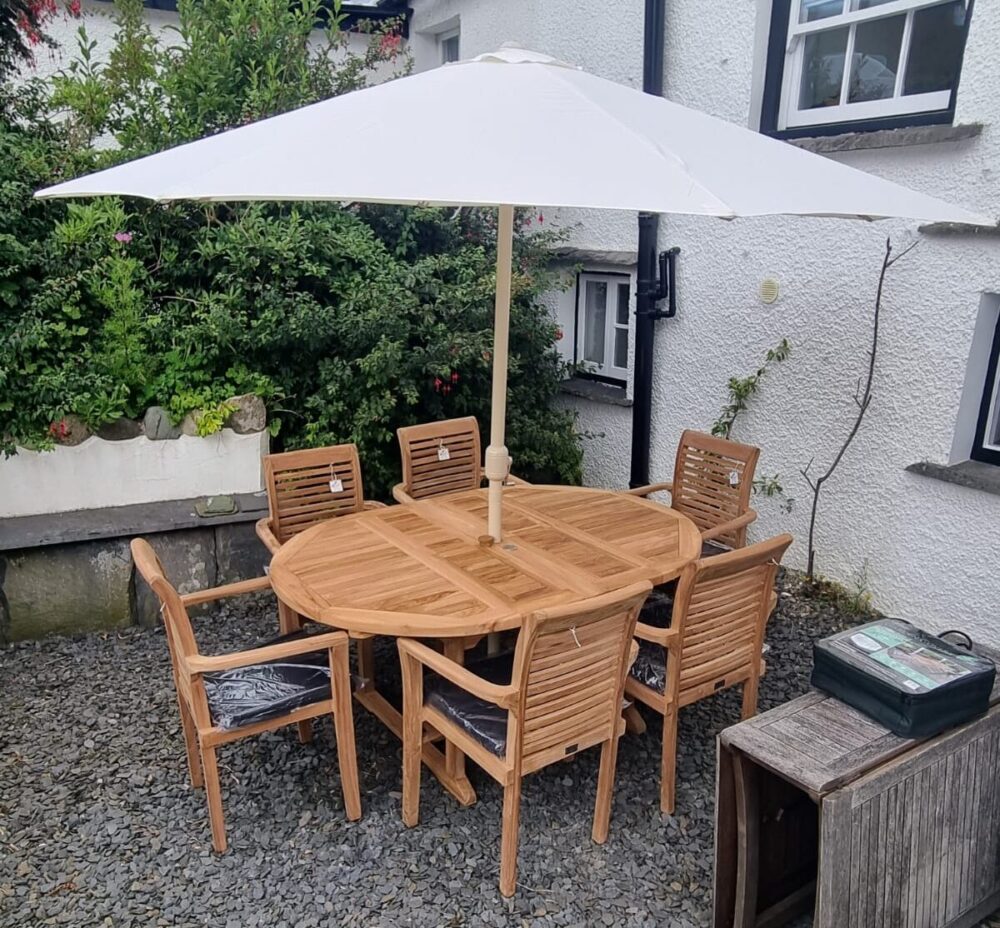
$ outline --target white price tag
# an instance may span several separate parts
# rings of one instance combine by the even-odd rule
[[[740,482],[740,476],[737,470],[732,470],[729,475],[729,482],[732,487],[737,487]]]
[[[343,485],[342,480],[338,478],[334,478],[329,481],[329,485],[331,493],[337,494],[343,492]]]
[[[441,462],[445,462],[450,460],[450,453],[447,447],[440,445],[437,452],[438,460]]]

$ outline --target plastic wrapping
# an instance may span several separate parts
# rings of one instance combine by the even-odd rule
[[[643,624],[664,629],[670,627],[674,601],[674,591],[672,583],[669,589],[665,586],[654,588],[647,598],[641,609],[638,621]]]
[[[638,654],[630,670],[630,675],[640,683],[660,693],[664,692],[666,681],[666,649],[660,645],[640,640]]]
[[[331,681],[328,651],[320,650],[281,660],[202,675],[213,723],[222,730],[229,730],[273,718],[318,701],[331,698]],[[277,639],[277,642],[305,637],[300,633]]]
[[[426,703],[431,705],[481,743],[492,753],[501,758],[506,754],[508,711],[472,695],[460,687],[436,675],[429,675],[425,683]],[[489,682],[499,685],[510,684],[513,665],[513,654],[506,653],[468,665],[466,669]]]

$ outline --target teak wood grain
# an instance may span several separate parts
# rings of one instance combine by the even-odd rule
[[[524,614],[578,601],[643,581],[659,585],[673,579],[700,553],[700,536],[695,524],[678,512],[643,499],[609,491],[573,487],[517,485],[504,490],[504,542],[498,545],[480,544],[486,525],[487,491],[477,489],[341,517],[306,530],[282,545],[271,562],[270,577],[278,597],[297,613],[328,625],[355,633],[424,638],[470,637],[519,627]]]

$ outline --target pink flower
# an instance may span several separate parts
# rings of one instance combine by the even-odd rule
[[[116,241],[120,243],[127,244],[131,243],[133,239],[133,234],[130,232],[117,232],[114,237]]]
[[[433,382],[436,391],[440,392],[441,388],[442,388],[443,382],[440,378],[436,377]]]
[[[81,16],[82,11],[81,4],[81,0],[71,0],[67,5],[67,9],[71,16],[78,18]]]
[[[400,50],[401,44],[401,38],[398,34],[389,33],[381,36],[379,44],[379,51],[386,56],[390,56],[394,55]]]
[[[562,340],[564,336],[564,332],[561,328],[557,328],[555,336],[556,341]]]
[[[544,216],[541,212],[538,216],[538,220],[539,224],[544,223]]]
[[[457,384],[459,380],[459,376],[458,372],[452,372],[451,376],[451,380],[453,384]]]

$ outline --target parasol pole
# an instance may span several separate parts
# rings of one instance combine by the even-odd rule
[[[502,500],[503,486],[509,472],[511,462],[505,443],[509,320],[510,316],[513,234],[514,206],[501,204],[498,215],[495,314],[492,380],[492,398],[490,443],[485,452],[484,472],[489,482],[488,497],[488,533],[498,544],[502,537]]]

